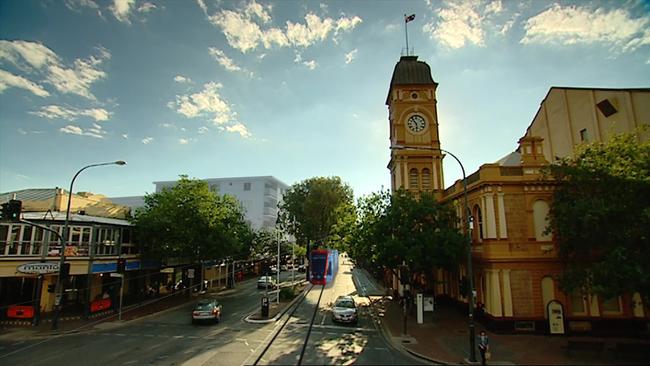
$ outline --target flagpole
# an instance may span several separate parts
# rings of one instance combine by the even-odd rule
[[[406,56],[410,55],[409,54],[408,37],[408,32],[407,23],[408,23],[407,19],[407,15],[405,13],[404,16],[405,26],[406,44]]]

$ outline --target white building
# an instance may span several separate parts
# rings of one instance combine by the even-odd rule
[[[232,196],[240,201],[245,212],[246,220],[250,223],[251,227],[257,230],[262,229],[271,230],[275,228],[276,222],[278,215],[278,203],[281,202],[283,195],[289,186],[272,176],[259,176],[253,177],[211,178],[202,180],[207,182],[211,190],[221,195],[227,194]],[[153,182],[156,186],[155,192],[161,192],[163,188],[173,187],[178,181],[160,181],[158,182]]]

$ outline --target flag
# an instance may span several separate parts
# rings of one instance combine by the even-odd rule
[[[415,18],[415,14],[413,14],[409,16],[405,16],[405,23],[407,23],[414,20]]]

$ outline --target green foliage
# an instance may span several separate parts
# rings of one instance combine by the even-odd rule
[[[548,171],[553,178],[559,181],[550,213],[550,224],[558,241],[560,257],[566,262],[567,268],[560,279],[561,286],[567,292],[576,290],[601,295],[604,299],[625,293],[639,291],[647,300],[650,293],[650,142],[639,143],[636,134],[626,134],[614,137],[606,143],[593,143],[579,147],[573,156],[564,159],[549,167]]]
[[[182,258],[192,260],[199,260],[219,258],[240,253],[249,246],[253,238],[253,233],[246,222],[239,202],[231,196],[220,196],[211,191],[206,182],[181,176],[177,184],[158,193],[145,195],[145,206],[137,210],[133,220],[137,230],[138,241],[143,247],[144,254],[148,257],[161,259],[170,258]]]
[[[351,239],[350,254],[357,262],[371,268],[395,268],[404,262],[409,265],[410,270],[429,274],[433,268],[445,268],[453,271],[459,262],[466,254],[467,240],[456,227],[457,219],[453,210],[446,205],[440,204],[432,195],[424,193],[418,198],[406,191],[400,190],[391,195],[386,191],[375,193],[361,199],[358,204],[358,219]]]
[[[278,220],[281,228],[295,237],[298,243],[304,244],[317,242],[326,244],[331,247],[339,248],[343,245],[349,230],[350,224],[354,222],[355,212],[352,189],[338,177],[314,177],[292,185],[285,193],[280,209]]]
[[[285,301],[293,299],[295,296],[295,292],[293,288],[289,287],[283,287],[285,288],[281,288],[279,294],[280,300]]]

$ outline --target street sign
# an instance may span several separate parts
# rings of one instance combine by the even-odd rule
[[[187,272],[187,277],[191,279],[195,278],[194,277],[195,271],[194,269],[188,269]]]
[[[119,273],[110,273],[110,277],[116,277],[120,278],[123,277],[123,274]]]
[[[58,262],[35,262],[23,264],[17,267],[17,271],[22,273],[39,274],[45,274],[54,273],[58,272],[60,267]]]

